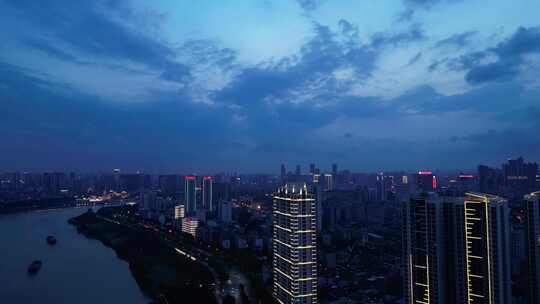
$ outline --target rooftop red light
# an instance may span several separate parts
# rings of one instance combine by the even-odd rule
[[[194,180],[197,178],[194,176],[185,176],[185,180]]]
[[[210,176],[204,176],[203,179],[206,180],[210,180],[213,178]]]
[[[421,175],[431,175],[434,174],[430,171],[419,171],[418,174]]]

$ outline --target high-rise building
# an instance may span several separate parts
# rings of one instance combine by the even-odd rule
[[[419,171],[415,176],[415,185],[416,189],[415,190],[422,192],[429,192],[435,190],[437,187],[437,181],[435,176],[432,172],[428,171]]]
[[[528,276],[528,303],[533,304],[540,304],[540,192],[535,192],[525,196],[527,214],[526,218],[527,218],[525,230],[526,232],[526,251],[528,266],[527,264]]]
[[[333,163],[332,166],[332,175],[335,177],[337,177],[338,171],[338,165],[335,163]]]
[[[298,178],[301,174],[301,167],[298,163],[296,166],[295,173],[296,177]]]
[[[473,193],[466,193],[464,205],[465,239],[465,256],[467,291],[467,303],[471,304],[480,303],[500,304],[511,303],[510,240],[510,216],[508,202],[504,199],[494,195]]]
[[[322,230],[323,216],[323,209],[322,204],[323,198],[322,196],[324,184],[323,186],[322,182],[319,182],[319,175],[317,174],[318,175],[313,175],[314,179],[312,185],[312,192],[316,200],[316,212],[317,232],[320,232]],[[316,179],[314,178],[317,177]]]
[[[142,193],[141,194],[142,208],[146,210],[153,210],[157,209],[156,207],[157,195],[156,191],[147,191]]]
[[[229,223],[232,222],[232,204],[229,200],[224,200],[219,203],[218,213],[218,217],[221,221],[225,223]]]
[[[194,176],[185,176],[184,180],[185,184],[184,191],[185,202],[184,203],[186,207],[186,211],[188,215],[192,215],[195,213],[196,209],[196,177]]]
[[[467,285],[465,259],[465,248],[466,244],[465,240],[464,201],[464,197],[441,197],[443,206],[443,218],[445,231],[444,249],[445,255],[444,257],[446,285],[445,284],[446,303],[464,304],[468,304],[467,293]]]
[[[509,159],[507,163],[503,164],[502,168],[504,179],[505,192],[507,196],[516,199],[521,199],[526,194],[535,191],[536,176],[538,172],[538,165],[535,163],[530,163],[524,162],[524,159],[520,157],[516,159]]]
[[[202,208],[203,208],[211,212],[214,210],[213,201],[213,196],[212,198],[213,190],[212,191],[213,184],[213,180],[211,176],[205,176],[203,177],[202,202]]]
[[[185,209],[184,205],[176,205],[174,211],[174,218],[175,220],[179,220],[185,217]]]
[[[182,232],[190,234],[194,237],[196,237],[196,234],[198,226],[198,219],[195,217],[184,217],[182,220]]]
[[[180,188],[181,190],[181,180],[180,176],[172,174],[170,175],[160,175],[158,178],[158,183],[162,194],[167,196],[172,195],[174,195]]]
[[[309,304],[317,303],[317,258],[316,235],[316,201],[308,192],[305,184],[288,184],[278,190],[273,199],[273,295],[278,302],[286,304],[295,303]]]
[[[480,192],[483,193],[496,194],[502,191],[503,183],[504,183],[503,179],[503,175],[502,170],[482,165],[478,165],[478,187]]]
[[[474,190],[475,182],[475,178],[473,175],[469,174],[459,174],[457,178],[457,187],[459,192],[462,193],[468,192]]]
[[[469,192],[465,194],[465,198],[453,197],[441,197],[434,193],[423,193],[405,202],[403,206],[403,252],[404,292],[406,303],[446,303],[469,304],[485,303],[496,304],[511,303],[510,240],[510,214],[507,200],[496,196]]]
[[[377,182],[376,187],[377,185],[377,200],[381,201],[385,201],[387,198],[387,194],[388,192],[386,179],[387,177],[382,172],[377,174],[376,178]]]
[[[405,303],[411,304],[422,303],[446,303],[446,288],[445,239],[445,230],[443,214],[444,209],[440,199],[435,193],[422,193],[418,197],[412,198],[404,203],[403,210],[403,260]]]
[[[326,191],[330,191],[334,190],[334,176],[331,174],[324,174],[324,190]]]
[[[315,172],[315,168],[316,168],[314,163],[311,163],[310,166],[310,174],[312,174],[312,176]]]

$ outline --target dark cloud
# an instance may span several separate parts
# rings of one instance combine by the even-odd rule
[[[395,99],[394,104],[400,108],[402,112],[412,112],[426,115],[430,115],[455,112],[468,112],[478,116],[486,117],[502,121],[517,123],[519,121],[524,122],[521,112],[525,112],[534,113],[529,106],[533,105],[540,96],[540,92],[531,92],[528,94],[522,94],[523,86],[517,83],[508,83],[504,84],[493,84],[472,90],[465,93],[447,96],[437,93],[431,86],[422,86],[410,91]],[[518,113],[520,118],[516,119]]]
[[[470,70],[466,75],[466,79],[469,83],[478,84],[493,81],[506,81],[514,78],[519,72],[520,67],[524,64],[524,56],[528,54],[540,54],[540,28],[536,27],[528,28],[520,27],[511,37],[500,43],[496,47],[489,49],[484,52],[485,56],[492,54],[496,56],[497,60],[491,63],[483,64],[476,61],[463,65]]]
[[[177,72],[182,69],[174,59],[176,55],[175,50],[166,43],[143,32],[135,30],[137,20],[144,17],[133,14],[126,1],[108,1],[104,0],[92,1],[57,1],[44,5],[39,2],[28,0],[13,1],[6,0],[2,9],[15,11],[19,17],[20,27],[28,27],[29,31],[23,31],[22,40],[28,47],[37,49],[57,58],[78,63],[82,62],[81,57],[99,58],[104,60],[129,61],[146,66],[157,71],[161,71],[167,76],[173,70]],[[123,23],[114,18],[115,15],[122,17]],[[183,79],[183,77],[175,76],[168,79]],[[183,67],[183,73],[188,73],[188,67]],[[67,53],[64,49],[72,49],[73,53]],[[35,36],[48,37],[47,39],[34,38]],[[130,27],[129,21],[133,22]],[[73,52],[78,52],[77,56]]]
[[[160,76],[161,79],[176,82],[183,83],[188,82],[188,81],[190,77],[190,69],[186,65],[175,63],[171,63],[164,68],[164,70]]]
[[[340,19],[342,20],[339,20],[338,24],[341,30],[341,33],[346,36],[353,37],[357,37],[358,33],[358,27],[355,25],[344,19]]]
[[[531,126],[517,127],[512,127],[499,130],[489,130],[485,132],[459,137],[459,141],[470,143],[475,145],[479,151],[488,157],[491,155],[519,155],[531,159],[535,159],[540,151],[540,137],[537,135],[540,134],[540,124],[537,123]]]
[[[383,32],[374,34],[372,38],[371,44],[376,48],[389,45],[394,47],[402,45],[406,45],[409,43],[420,41],[426,38],[419,24],[414,24],[409,30],[405,32],[393,33],[385,33]]]
[[[420,9],[427,10],[431,9],[436,6],[442,3],[454,3],[461,2],[464,0],[402,0],[405,7],[405,10],[401,12],[398,16],[398,21],[410,21],[414,18],[415,11]]]
[[[469,44],[472,37],[478,33],[475,31],[466,31],[466,32],[455,34],[447,38],[440,40],[435,43],[435,47],[448,47],[448,46],[461,48]]]
[[[428,9],[432,8],[432,7],[441,3],[455,3],[463,1],[464,0],[404,0],[404,4],[407,6],[415,8],[419,8]]]
[[[379,33],[374,35],[369,43],[365,44],[360,43],[355,34],[357,27],[345,20],[340,20],[339,24],[341,29],[340,33],[333,32],[329,27],[314,23],[315,36],[302,46],[298,55],[282,59],[276,62],[245,69],[236,78],[232,83],[215,95],[216,100],[225,100],[245,105],[260,103],[266,98],[270,97],[280,99],[287,102],[291,101],[290,91],[305,88],[309,88],[309,94],[319,95],[343,89],[340,83],[331,76],[333,72],[343,68],[352,68],[359,79],[369,77],[375,66],[375,61],[378,55],[377,49],[389,46],[396,46],[424,39],[424,35],[418,26],[413,26],[409,31],[401,33]]]
[[[419,52],[409,60],[408,65],[412,65],[418,62],[422,57],[422,52]]]
[[[404,3],[409,6],[426,8],[430,8],[436,4],[437,4],[443,1],[441,0],[404,0]]]
[[[196,168],[208,170],[266,170],[283,161],[304,162],[306,155],[317,154],[316,159],[326,162],[338,160],[354,165],[368,158],[367,166],[377,162],[386,167],[414,166],[435,159],[444,166],[473,162],[474,153],[464,153],[461,147],[473,144],[477,153],[492,134],[510,146],[513,140],[534,152],[535,144],[527,145],[525,137],[509,138],[516,135],[510,131],[498,130],[494,133],[450,136],[453,131],[440,135],[442,139],[423,140],[423,121],[428,117],[460,115],[464,124],[470,119],[520,125],[528,136],[533,136],[534,118],[539,110],[532,106],[539,96],[512,82],[488,84],[462,94],[444,96],[428,86],[422,86],[395,98],[361,97],[348,95],[354,84],[370,81],[381,51],[427,40],[419,24],[399,32],[375,34],[364,41],[359,38],[357,25],[340,19],[337,31],[319,24],[313,24],[313,35],[294,55],[246,67],[238,63],[235,51],[210,40],[192,40],[173,46],[130,24],[137,16],[124,1],[56,2],[44,5],[31,1],[5,1],[0,7],[15,10],[27,26],[21,33],[20,42],[35,51],[60,60],[81,65],[98,64],[125,70],[130,66],[142,67],[163,80],[190,84],[207,67],[228,71],[234,79],[223,88],[203,93],[213,104],[195,103],[192,90],[173,90],[168,85],[147,92],[136,104],[119,98],[114,100],[83,93],[44,74],[0,62],[0,112],[4,114],[0,124],[1,165],[5,168],[21,169],[19,163],[31,169],[62,169],[95,170],[121,167],[127,170],[190,171]],[[468,71],[476,78],[488,77],[471,72],[483,66],[489,72],[493,67],[483,64],[488,55],[495,55],[502,72],[523,64],[523,55],[538,51],[526,42],[536,37],[528,31],[524,34],[517,35],[494,48],[453,58],[441,58],[430,67],[445,66],[451,69]],[[472,35],[463,33],[440,41],[439,45],[465,45]],[[351,127],[373,122],[396,128],[368,130]],[[419,136],[399,138],[400,130],[410,127],[402,122],[409,122]],[[408,60],[411,65],[428,58],[420,52]],[[412,1],[411,9],[430,8],[428,3]],[[493,144],[491,153],[509,152],[503,146]],[[347,70],[345,79],[333,76]],[[307,11],[317,8],[305,2]],[[189,63],[184,66],[177,58]]]
[[[323,0],[296,0],[296,1],[300,6],[304,10],[309,12],[317,9],[320,5],[322,1]]]
[[[188,98],[178,92],[151,92],[148,102],[134,104],[118,102],[114,103],[86,94],[81,93],[63,84],[46,81],[32,75],[31,71],[25,70],[6,64],[0,64],[0,77],[6,88],[0,90],[0,113],[10,113],[0,121],[0,148],[3,152],[1,164],[4,168],[16,163],[21,170],[25,168],[54,170],[71,169],[95,171],[119,166],[128,170],[147,169],[162,169],[183,171],[193,165],[186,158],[198,163],[197,168],[204,168],[203,158],[214,151],[220,150],[216,158],[246,151],[241,139],[235,133],[236,128],[230,118],[232,113],[226,109],[189,102]]]
[[[77,64],[88,64],[88,62],[80,60],[74,55],[54,46],[54,43],[42,40],[43,39],[27,39],[25,44],[35,50],[37,50],[49,56],[54,57],[60,60]]]
[[[183,43],[178,50],[180,53],[190,55],[191,63],[195,65],[210,65],[217,66],[225,70],[229,70],[237,66],[236,62],[236,52],[229,48],[221,48],[215,41],[199,39],[200,40],[189,40]]]
[[[216,92],[215,99],[239,104],[248,107],[259,106],[265,103],[265,99],[272,98],[284,102],[291,102],[291,91],[309,88],[310,94],[317,94],[335,89],[339,84],[331,77],[331,73],[341,68],[352,68],[359,77],[367,77],[374,68],[374,61],[377,55],[371,46],[353,43],[349,40],[343,42],[335,37],[339,35],[333,32],[326,26],[314,24],[315,36],[303,46],[297,56],[282,59],[276,62],[245,69],[237,76],[235,80],[222,90]]]
[[[512,35],[495,46],[481,51],[476,51],[453,58],[447,57],[434,60],[428,67],[428,71],[433,71],[443,66],[452,71],[466,71],[465,80],[471,84],[480,84],[490,82],[504,82],[513,80],[521,71],[529,69],[525,64],[526,55],[533,54],[540,54],[540,27],[534,27],[528,28],[520,27]],[[462,46],[466,44],[471,34],[465,33],[455,35],[447,39],[439,41],[436,46],[452,45]]]

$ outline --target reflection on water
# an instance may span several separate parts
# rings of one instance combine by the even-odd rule
[[[87,209],[68,209],[30,212],[22,214],[0,215],[0,303],[53,303],[57,304],[70,303],[148,303],[132,277],[127,263],[117,258],[115,252],[98,241],[88,239],[77,233],[76,228],[66,222],[70,218],[79,215]],[[38,259],[43,261],[43,266],[37,275],[31,276],[27,275],[27,269],[31,262]],[[50,247],[45,240],[48,235],[55,235],[59,243]]]

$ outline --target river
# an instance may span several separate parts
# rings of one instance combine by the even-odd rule
[[[72,208],[15,214],[0,215],[0,303],[53,303],[57,304],[72,303],[86,304],[105,303],[147,303],[151,301],[142,294],[131,274],[127,262],[118,259],[114,251],[103,245],[100,241],[88,239],[77,232],[76,228],[68,223],[67,220],[86,211],[84,208]],[[32,260],[43,260],[43,266],[37,275],[31,276],[27,274],[27,269]],[[49,246],[46,242],[47,235],[53,235],[59,240],[55,246]]]

